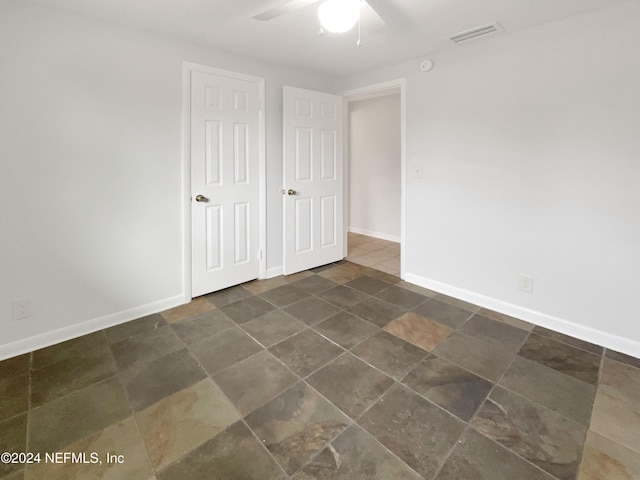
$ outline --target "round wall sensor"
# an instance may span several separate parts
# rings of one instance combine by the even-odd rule
[[[434,62],[428,59],[426,59],[421,62],[420,67],[421,70],[427,72],[431,70],[434,66]]]

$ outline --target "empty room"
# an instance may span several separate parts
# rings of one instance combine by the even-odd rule
[[[139,480],[404,479],[431,480],[640,480],[640,2],[636,0],[233,0],[0,0],[0,480],[82,479]]]

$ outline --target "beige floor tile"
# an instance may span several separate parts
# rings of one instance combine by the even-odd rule
[[[394,256],[392,257],[388,257],[380,264],[386,267],[394,267],[399,268],[400,264],[400,257],[398,256]]]
[[[349,260],[360,265],[370,267],[378,263],[378,259],[374,258],[373,258],[369,255],[361,255],[352,258]]]
[[[215,309],[214,305],[204,298],[198,298],[191,301],[190,303],[167,310],[161,313],[164,319],[169,323],[177,322],[186,318]]]
[[[605,357],[600,375],[600,389],[609,394],[623,396],[633,402],[640,402],[640,369],[606,358]]]
[[[284,276],[284,279],[289,283],[291,283],[308,277],[313,275],[313,273],[307,270],[304,271],[300,272],[299,272],[295,274]]]
[[[343,265],[339,265],[322,271],[318,274],[323,277],[338,283],[345,283],[349,281],[353,280],[359,277],[362,273],[356,269],[351,267],[347,267]]]
[[[592,414],[590,428],[593,431],[640,454],[640,402],[630,400],[624,395],[617,391],[606,392],[603,388],[599,388],[597,392]]]
[[[272,289],[288,284],[289,282],[286,277],[282,275],[268,279],[264,279],[256,280],[242,285],[244,288],[255,294],[260,294]]]
[[[25,480],[102,480],[148,480],[153,477],[153,472],[143,443],[134,418],[130,417],[121,421],[64,448],[61,452],[84,453],[89,461],[92,453],[96,453],[99,463],[41,463],[28,465],[25,472]],[[113,462],[107,463],[107,454],[122,455],[122,463]]]
[[[451,328],[430,320],[422,316],[409,311],[401,317],[393,321],[383,329],[393,334],[428,351],[432,351],[454,331]]]
[[[587,437],[582,460],[578,476],[578,480],[635,480],[640,479],[640,455],[629,450],[593,432],[589,432]]]
[[[379,243],[376,243],[372,241],[364,243],[363,243],[358,246],[359,249],[361,249],[369,251],[369,252],[379,250],[384,247],[382,247]]]
[[[136,417],[153,466],[157,471],[175,460],[184,454],[208,440],[240,418],[236,410],[219,388],[211,380],[207,379],[166,398],[137,414]]]

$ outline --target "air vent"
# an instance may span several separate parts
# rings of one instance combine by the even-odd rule
[[[457,44],[476,39],[484,36],[503,31],[503,29],[497,22],[492,24],[476,27],[470,30],[458,33],[450,37],[451,41]]]

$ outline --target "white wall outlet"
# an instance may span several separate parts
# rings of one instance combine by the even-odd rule
[[[29,298],[24,298],[20,299],[13,300],[13,319],[18,320],[30,317],[33,315],[33,311],[32,300]]]
[[[421,163],[415,163],[414,165],[413,163],[412,174],[413,178],[422,178],[423,176],[423,164]]]
[[[533,276],[521,274],[519,275],[518,284],[518,289],[521,291],[528,293],[533,293],[533,283],[534,279]]]

